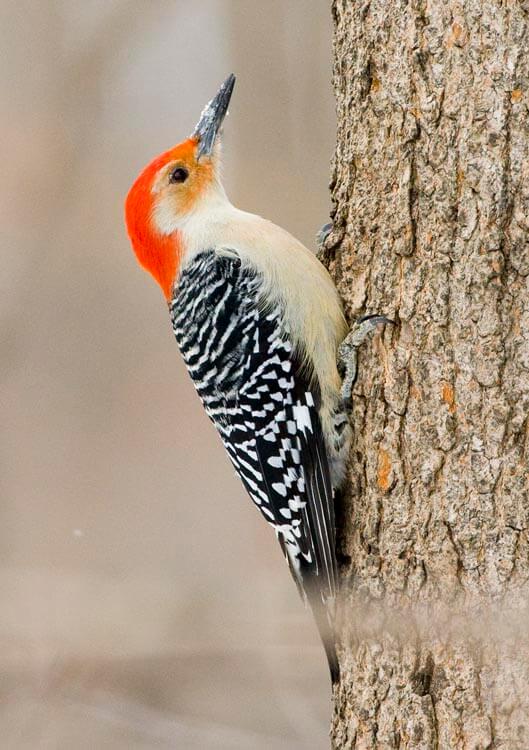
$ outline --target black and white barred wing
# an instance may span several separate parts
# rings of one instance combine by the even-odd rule
[[[274,527],[294,577],[301,592],[312,600],[317,595],[324,601],[335,596],[336,580],[335,543],[333,497],[326,454],[314,396],[301,375],[289,343],[279,338],[278,343],[271,346],[273,353],[264,354],[265,360],[257,388],[264,401],[276,405],[269,415],[264,407],[255,422],[254,444],[259,474],[267,497],[267,516]],[[256,391],[256,380],[252,376],[241,389],[239,402],[242,410],[248,412]]]
[[[253,271],[243,268],[236,257],[220,257],[211,251],[200,255],[183,272],[172,306],[173,327],[183,356],[208,414],[217,428],[235,468],[256,505],[275,530],[299,589],[313,602],[315,597],[325,602],[335,596],[336,585],[333,498],[326,453],[318,413],[317,388],[311,388],[295,354],[281,318],[281,310],[263,310],[260,297],[260,279]]]

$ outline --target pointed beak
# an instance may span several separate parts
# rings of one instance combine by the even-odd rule
[[[224,82],[215,96],[205,107],[192,135],[197,139],[199,143],[197,151],[197,161],[202,155],[211,155],[218,134],[221,128],[224,119],[226,115],[236,79],[234,75],[230,74]]]

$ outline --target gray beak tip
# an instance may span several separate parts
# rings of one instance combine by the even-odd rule
[[[217,137],[228,110],[229,103],[231,98],[236,79],[235,75],[232,72],[226,79],[213,99],[208,103],[204,109],[192,135],[197,139],[199,143],[197,153],[197,159],[204,155],[211,155]]]

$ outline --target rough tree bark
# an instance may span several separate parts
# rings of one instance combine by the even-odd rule
[[[335,748],[529,748],[529,646],[528,641],[529,509],[529,2],[514,0],[335,0],[334,82],[338,109],[338,137],[333,172],[334,227],[322,254],[342,295],[351,321],[364,313],[384,313],[397,322],[362,348],[353,415],[355,430],[350,472],[350,491],[339,510],[339,551],[344,587],[340,658],[343,680],[334,693],[333,743]]]

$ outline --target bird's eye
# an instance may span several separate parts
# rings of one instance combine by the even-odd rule
[[[171,173],[169,179],[169,183],[183,183],[188,178],[189,174],[186,169],[181,167],[176,167]]]

